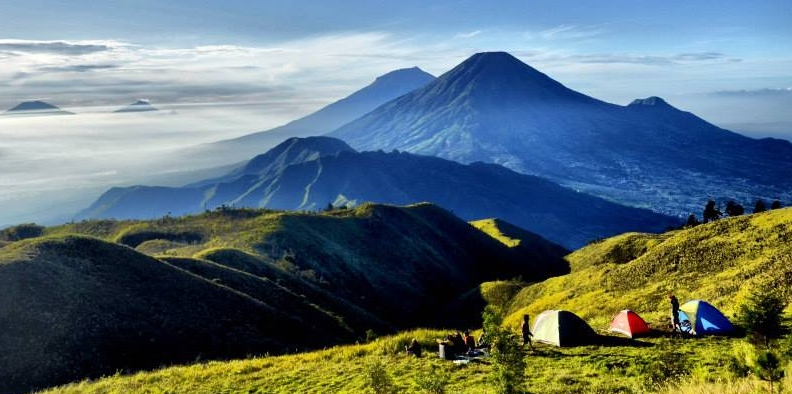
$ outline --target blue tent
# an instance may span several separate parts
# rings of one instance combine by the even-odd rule
[[[705,335],[728,335],[734,333],[735,329],[728,319],[716,308],[707,302],[700,300],[693,300],[687,302],[680,307],[679,313],[680,323],[688,321],[692,330],[692,333],[698,336]]]

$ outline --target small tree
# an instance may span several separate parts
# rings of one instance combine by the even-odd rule
[[[766,206],[763,200],[760,199],[756,201],[753,211],[753,213],[760,213],[766,211]]]
[[[491,345],[490,357],[493,365],[493,375],[498,385],[498,394],[514,394],[519,393],[523,382],[526,365],[520,339],[507,329],[502,327],[503,316],[498,308],[488,305],[483,312],[484,327]]]
[[[700,224],[700,223],[697,218],[694,214],[691,214],[687,219],[685,227],[694,227]]]
[[[727,202],[727,203],[725,211],[727,215],[731,216],[731,217],[735,216],[739,216],[743,214],[744,214],[744,207],[741,205],[737,203],[732,200],[731,200]]]
[[[771,204],[771,210],[779,209],[781,208],[781,204],[779,200],[774,200]]]
[[[719,219],[723,214],[717,209],[715,200],[709,200],[706,205],[702,215],[703,223],[708,223],[709,221],[713,221]]]
[[[782,297],[775,291],[768,291],[758,288],[753,291],[742,304],[738,306],[738,312],[737,317],[739,322],[753,338],[755,342],[761,343],[767,348],[769,348],[772,340],[779,338],[785,333],[785,328],[783,325],[782,315],[786,305]]]
[[[765,350],[757,355],[755,362],[754,372],[756,376],[762,380],[769,382],[770,392],[772,394],[774,391],[773,383],[781,380],[784,376],[784,370],[779,357],[772,350]]]

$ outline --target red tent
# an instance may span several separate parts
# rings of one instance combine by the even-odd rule
[[[612,320],[610,326],[610,331],[623,334],[631,338],[650,333],[651,329],[643,319],[636,313],[630,310],[621,310]]]

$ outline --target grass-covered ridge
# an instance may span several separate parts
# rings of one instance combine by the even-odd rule
[[[667,322],[667,292],[674,292],[681,302],[692,299],[706,300],[731,317],[741,299],[755,286],[768,285],[784,290],[787,298],[791,297],[792,278],[792,207],[758,214],[727,218],[691,228],[658,235],[630,233],[607,239],[580,249],[567,256],[573,271],[568,275],[550,279],[523,289],[512,302],[510,311],[515,312],[509,320],[513,324],[518,324],[518,318],[524,312],[535,314],[547,309],[568,309],[587,319],[599,328],[605,327],[615,313],[622,309],[633,309],[649,321],[665,326]]]
[[[626,234],[590,245],[567,256],[572,270],[570,274],[527,286],[521,290],[515,281],[489,282],[480,287],[481,294],[490,301],[500,295],[518,293],[513,299],[497,300],[514,313],[507,324],[513,324],[522,312],[536,313],[547,308],[569,309],[584,317],[602,335],[614,311],[629,307],[638,311],[658,328],[665,328],[667,309],[665,293],[673,290],[681,299],[698,298],[709,300],[731,317],[737,302],[754,285],[770,283],[789,290],[791,251],[792,208],[755,215],[724,219],[714,223],[660,235]],[[367,390],[366,366],[382,361],[402,393],[422,393],[415,383],[428,374],[449,374],[447,392],[470,394],[493,393],[494,382],[490,378],[491,365],[486,362],[457,366],[436,358],[434,340],[445,335],[447,331],[417,330],[382,338],[368,344],[343,346],[304,354],[257,358],[227,362],[202,363],[127,376],[120,375],[53,389],[47,393],[155,393],[178,392],[205,393],[361,393]],[[726,367],[735,353],[744,351],[738,339],[713,337],[694,339],[675,339],[660,335],[630,344],[620,341],[611,346],[588,346],[561,348],[540,345],[526,356],[528,366],[525,379],[528,392],[557,394],[583,392],[606,393],[755,393],[766,389],[766,385],[753,378],[734,379]],[[415,336],[428,352],[423,358],[417,359],[403,355],[403,347]],[[780,384],[787,390],[792,388],[792,371],[788,367],[786,380]],[[666,387],[668,377],[675,383]]]
[[[353,209],[319,213],[306,213],[224,209],[193,216],[164,218],[148,221],[88,221],[47,228],[29,226],[9,229],[0,253],[0,322],[6,328],[0,342],[0,392],[39,388],[119,371],[131,371],[203,359],[222,359],[302,351],[361,340],[373,334],[390,334],[406,328],[476,324],[483,299],[470,291],[487,281],[517,277],[541,280],[558,270],[545,262],[562,262],[563,252],[536,242],[537,250],[530,255],[511,249],[443,209],[429,204],[400,207],[368,204]]]

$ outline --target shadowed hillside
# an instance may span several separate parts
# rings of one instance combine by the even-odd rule
[[[20,391],[100,375],[202,359],[244,357],[251,354],[291,352],[358,340],[370,329],[379,334],[417,326],[471,326],[478,320],[482,299],[468,298],[467,308],[460,308],[459,298],[486,281],[519,277],[537,281],[563,270],[550,263],[563,265],[563,249],[536,241],[534,250],[518,253],[446,211],[430,204],[401,207],[365,204],[361,207],[318,215],[257,210],[223,209],[195,216],[144,221],[88,221],[41,229],[45,237],[6,241],[0,252],[0,324],[5,329],[0,341],[0,392]],[[5,233],[18,235],[21,230],[14,228]]]
[[[315,347],[349,340],[353,334],[337,323],[330,321],[319,327],[309,325],[282,307],[293,304],[302,305],[297,299],[274,303],[269,299],[256,299],[127,248],[92,238],[70,236],[22,241],[0,249],[0,327],[4,328],[0,341],[0,392],[15,392],[121,371],[157,367],[164,364],[191,362],[198,358],[223,358]],[[258,287],[263,290],[274,286],[263,284]]]

